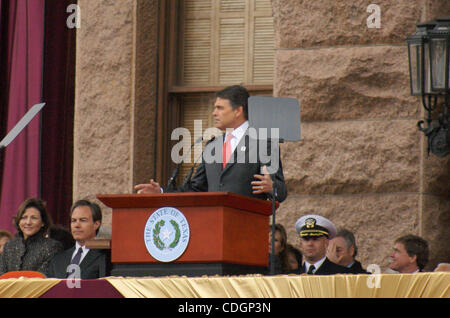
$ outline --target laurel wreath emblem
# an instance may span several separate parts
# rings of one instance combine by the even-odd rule
[[[159,235],[162,227],[166,224],[164,220],[160,220],[160,221],[156,223],[154,228],[153,231],[153,242],[155,245],[159,250],[163,250],[167,248],[164,243],[161,239]],[[178,223],[173,220],[170,220],[170,222],[174,228],[175,230],[175,235],[174,240],[170,243],[168,248],[173,248],[177,246],[181,235],[181,232]]]

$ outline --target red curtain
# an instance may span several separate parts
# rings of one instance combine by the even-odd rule
[[[6,32],[2,31],[6,36],[1,39],[2,45],[6,45],[7,49],[4,57],[6,76],[5,90],[3,92],[7,107],[6,130],[10,131],[26,112],[35,104],[41,101],[43,67],[42,69],[43,50],[44,0],[10,0],[7,5],[2,1],[2,11],[7,10],[8,21],[2,21],[2,28],[7,28]],[[40,115],[37,115],[13,142],[6,148],[3,159],[3,171],[1,183],[0,220],[0,228],[15,232],[12,223],[12,218],[16,213],[18,207],[23,200],[32,196],[39,196],[40,147]]]
[[[69,223],[69,212],[72,201],[73,145],[74,90],[75,68],[75,47],[76,29],[66,27],[66,21],[68,16],[67,7],[71,4],[76,4],[76,0],[46,0],[45,20],[43,100],[47,103],[46,110],[42,114],[41,196],[47,203],[47,207],[52,217],[53,222],[67,227]]]
[[[71,4],[76,4],[77,0],[0,0],[0,140],[11,129],[30,107],[36,103],[43,101],[46,105],[41,112],[30,124],[0,155],[0,228],[14,232],[12,220],[20,203],[28,197],[37,196],[45,200],[55,224],[69,225],[69,210],[72,203],[73,130],[75,59],[75,37],[76,29],[67,28],[66,20],[69,15],[66,8]]]

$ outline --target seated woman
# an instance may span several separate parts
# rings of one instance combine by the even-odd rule
[[[288,256],[286,246],[287,248],[287,234],[285,229],[283,225],[279,224],[275,224],[275,233],[274,252],[272,256],[272,241],[271,224],[269,227],[269,259],[268,272],[270,272],[271,262],[274,261],[274,274],[280,274],[285,273],[289,271],[288,259],[287,258]]]
[[[20,271],[24,270],[33,271],[37,271],[46,274],[48,265],[53,256],[63,249],[62,244],[56,240],[46,237],[47,231],[52,223],[49,215],[46,209],[45,202],[39,199],[31,198],[24,201],[20,206],[14,221],[14,225],[18,231],[14,238],[5,244],[3,252],[0,256],[0,275],[10,271]]]
[[[302,255],[299,249],[296,248],[292,245],[288,243],[286,247],[287,252],[288,256],[287,257],[288,268],[287,272],[290,273],[295,273],[302,265]]]

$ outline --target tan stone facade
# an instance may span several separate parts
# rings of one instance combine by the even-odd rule
[[[446,1],[376,1],[380,9],[380,28],[368,28],[366,19],[372,14],[366,10],[373,1],[279,1],[273,1],[277,49],[275,65],[274,96],[296,97],[300,102],[302,125],[302,141],[284,144],[283,159],[290,195],[278,212],[278,220],[288,227],[289,240],[297,240],[292,225],[298,217],[307,213],[321,214],[333,220],[337,226],[342,226],[354,231],[359,247],[359,258],[365,266],[374,262],[385,269],[389,263],[389,256],[394,239],[409,232],[430,240],[431,254],[429,269],[440,261],[449,261],[450,249],[447,244],[450,240],[449,160],[426,155],[424,136],[417,129],[417,123],[424,115],[420,100],[410,95],[406,37],[414,32],[416,23],[450,13],[450,4]]]
[[[74,200],[82,198],[96,199],[96,194],[115,193],[131,193],[134,185],[138,182],[143,182],[154,174],[154,157],[156,126],[156,78],[158,22],[158,1],[138,1],[128,0],[112,1],[104,0],[98,1],[78,0],[81,13],[81,27],[77,31],[75,116],[74,131],[74,172],[73,195]],[[104,212],[104,235],[110,234],[111,210],[102,205]]]
[[[360,259],[364,266],[374,263],[386,268],[393,241],[396,237],[408,233],[418,234],[430,241],[431,257],[428,269],[443,261],[450,262],[450,159],[426,155],[426,141],[417,129],[417,121],[425,116],[419,99],[410,95],[406,37],[413,33],[418,22],[450,14],[450,3],[445,0],[427,0],[376,1],[381,11],[381,28],[367,28],[367,18],[372,14],[366,10],[373,1],[330,1],[272,0],[276,38],[275,45],[274,96],[297,98],[300,102],[302,138],[299,142],[282,144],[282,157],[289,195],[278,211],[277,221],[285,225],[291,242],[297,241],[293,225],[298,217],[307,213],[317,213],[329,218],[338,226],[345,226],[356,234]],[[99,193],[132,193],[133,185],[155,176],[158,34],[158,0],[132,0],[78,0],[81,11],[81,27],[77,33],[76,95],[74,159],[74,199],[93,198]],[[111,222],[111,212],[105,207],[104,212],[106,229]]]

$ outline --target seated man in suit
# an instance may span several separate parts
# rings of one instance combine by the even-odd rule
[[[164,191],[171,192],[231,192],[262,199],[267,199],[273,194],[276,200],[281,202],[286,198],[287,194],[279,153],[279,149],[272,150],[270,141],[259,140],[255,143],[255,138],[249,133],[248,110],[248,103],[249,93],[244,87],[237,85],[227,87],[217,93],[212,114],[215,122],[215,127],[227,132],[220,137],[213,138],[207,143],[202,155],[202,159],[191,182],[175,189],[164,189]],[[157,182],[151,179],[149,184],[141,184],[134,186],[138,193],[159,193],[164,192]]]
[[[109,261],[105,251],[101,250],[94,250],[88,249],[85,245],[86,241],[95,238],[101,225],[102,215],[100,207],[95,203],[85,200],[79,200],[72,205],[70,214],[71,222],[71,233],[76,242],[74,247],[68,249],[56,255],[50,263],[47,277],[62,278],[66,278],[70,275],[70,278],[92,279],[109,276]]]
[[[337,232],[336,236],[332,239],[330,241],[327,251],[327,258],[334,263],[345,267],[349,268],[352,273],[357,274],[369,274],[362,266],[360,262],[355,259],[358,251],[354,234],[350,231],[346,229],[340,228]]]
[[[301,251],[303,256],[304,262],[303,266],[299,269],[298,273],[302,274],[303,273],[315,275],[329,275],[343,273],[351,273],[349,269],[331,262],[326,256],[326,253],[329,242],[336,234],[336,229],[333,223],[327,219],[319,215],[314,215],[305,215],[298,219],[295,225],[296,230],[300,237],[301,241]]]

